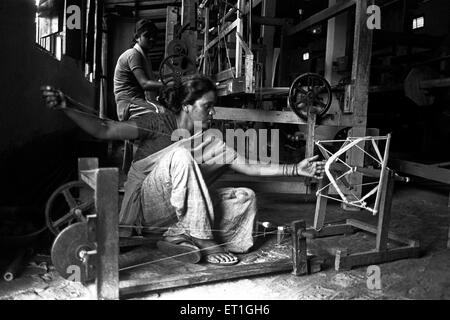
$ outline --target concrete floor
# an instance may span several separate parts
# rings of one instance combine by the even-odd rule
[[[390,230],[402,236],[420,241],[424,254],[421,258],[397,261],[380,265],[382,290],[370,290],[367,286],[367,266],[343,272],[337,272],[332,267],[311,275],[298,277],[288,274],[280,274],[198,286],[155,293],[145,294],[133,299],[186,299],[190,300],[243,299],[293,300],[354,299],[450,299],[450,249],[446,248],[450,223],[450,210],[447,206],[448,200],[448,193],[410,186],[400,187],[396,190],[393,206],[393,216]],[[92,289],[62,279],[48,263],[29,265],[21,277],[10,282],[0,281],[0,299],[93,299]],[[294,196],[266,195],[259,198],[260,220],[269,220],[282,224],[301,217],[311,224],[313,219],[314,204],[303,203]],[[340,221],[350,217],[374,223],[375,219],[370,213],[360,212],[343,212],[338,205],[330,205],[327,212],[327,222]],[[347,246],[352,250],[357,250],[360,243],[373,240],[373,236],[363,233],[358,233],[348,237],[340,237],[332,240],[343,246]]]

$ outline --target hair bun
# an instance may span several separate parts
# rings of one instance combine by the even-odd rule
[[[161,104],[162,104],[173,112],[177,113],[181,107],[182,98],[181,97],[180,90],[183,88],[179,85],[172,85],[168,86],[164,86],[161,91],[158,99]]]

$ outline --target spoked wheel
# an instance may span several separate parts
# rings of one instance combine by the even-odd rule
[[[161,80],[164,85],[166,85],[170,82],[181,82],[182,77],[195,74],[197,71],[195,63],[186,55],[170,55],[162,61],[159,70],[159,75]]]
[[[65,228],[73,223],[86,221],[86,215],[94,213],[95,208],[94,203],[94,190],[82,181],[74,181],[63,185],[54,191],[47,202],[45,210],[46,223],[51,232],[57,235]]]
[[[308,111],[316,114],[318,119],[319,118],[323,117],[328,111],[332,101],[332,97],[331,86],[325,78],[317,74],[311,73],[306,73],[296,78],[291,86],[289,91],[288,102],[289,107],[302,119],[307,120],[308,118]]]

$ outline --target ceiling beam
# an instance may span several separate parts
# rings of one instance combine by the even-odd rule
[[[330,19],[349,9],[351,7],[356,4],[356,0],[348,0],[346,1],[327,8],[315,14],[303,21],[287,30],[287,35],[290,36],[302,31],[322,22]]]

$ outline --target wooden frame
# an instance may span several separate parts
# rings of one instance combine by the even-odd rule
[[[378,212],[378,223],[376,227],[361,221],[352,219],[348,219],[345,224],[325,225],[327,198],[322,196],[318,196],[316,206],[315,218],[313,227],[307,230],[310,238],[316,238],[346,234],[352,233],[358,230],[368,232],[376,235],[375,243],[375,247],[372,251],[350,253],[348,248],[340,248],[334,252],[335,256],[335,268],[337,271],[351,269],[352,267],[383,263],[406,258],[417,258],[420,254],[420,247],[418,242],[400,237],[388,231],[391,217],[391,210],[394,186],[396,174],[385,166],[379,173],[381,175],[379,192],[380,200],[376,209]],[[402,244],[396,248],[388,248],[388,241]],[[324,180],[322,184],[327,183]]]
[[[274,262],[229,266],[207,272],[207,271],[184,278],[179,276],[176,280],[162,280],[146,279],[119,281],[119,267],[127,263],[128,267],[132,266],[135,259],[132,254],[127,253],[128,257],[124,258],[123,255],[119,255],[119,205],[118,168],[98,168],[98,160],[94,158],[81,158],[79,162],[79,177],[94,190],[96,215],[88,216],[87,229],[89,241],[96,244],[95,256],[96,290],[98,299],[118,299],[123,296],[156,290],[171,289],[188,285],[226,280],[292,270],[293,274],[298,276],[307,274],[309,270],[316,270],[320,269],[321,260],[307,257],[307,246],[305,234],[306,226],[305,221],[294,221],[289,228],[293,235],[292,240],[293,251],[291,260],[286,259]],[[132,245],[140,244],[135,240]],[[142,243],[149,242],[144,239]]]

